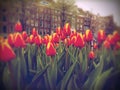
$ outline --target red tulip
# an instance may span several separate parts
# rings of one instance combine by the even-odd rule
[[[14,46],[18,48],[21,47],[25,47],[26,45],[24,40],[21,34],[20,33],[16,33],[15,35],[14,42]]]
[[[98,33],[98,37],[97,35],[98,41],[99,45],[100,44],[105,40],[106,36],[104,31],[103,30],[99,30]]]
[[[15,31],[20,32],[22,32],[22,26],[20,22],[18,21],[15,25]]]
[[[64,26],[63,30],[65,35],[67,36],[70,35],[71,32],[69,23],[66,23]]]
[[[33,35],[30,35],[28,39],[28,43],[33,44],[34,43],[34,39],[35,39]]]
[[[70,39],[71,44],[75,45],[74,44],[77,38],[76,36],[72,36]]]
[[[8,37],[8,42],[12,47],[14,44],[14,35],[13,34],[9,34]]]
[[[63,40],[66,38],[66,37],[63,32],[62,32],[60,36],[60,39]]]
[[[91,30],[87,29],[89,30],[86,30],[85,35],[85,40],[88,41],[88,42],[93,40],[93,36]]]
[[[71,32],[70,37],[70,38],[77,35],[77,34],[76,30],[75,30]]]
[[[34,28],[32,30],[32,34],[33,36],[37,36],[38,34],[37,30]]]
[[[90,51],[88,56],[89,58],[89,59],[93,60],[95,57],[95,53],[92,51]]]
[[[47,56],[52,56],[56,55],[56,50],[51,42],[48,42],[47,45],[46,52]]]
[[[77,38],[75,42],[74,41],[74,46],[81,48],[84,47],[85,43],[83,39],[83,37],[81,33],[77,34],[77,35],[76,39]]]
[[[0,42],[1,44],[4,40],[4,39],[1,35],[0,37]]]
[[[23,31],[22,34],[23,39],[26,40],[28,36],[26,31]]]
[[[6,62],[10,61],[16,57],[15,53],[14,52],[8,43],[6,41],[2,43],[0,43],[0,61],[5,62]]]
[[[115,45],[115,42],[112,34],[109,34],[106,39],[110,44],[111,45]]]
[[[59,35],[57,33],[53,33],[52,37],[52,41],[55,43],[58,43],[60,38],[59,39]]]
[[[34,40],[35,44],[39,46],[42,44],[42,39],[40,35],[37,35]]]

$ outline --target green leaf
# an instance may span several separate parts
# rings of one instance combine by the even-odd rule
[[[76,60],[68,70],[63,78],[63,79],[61,83],[61,90],[65,89],[68,82],[72,73],[73,73],[73,71],[77,62]]]
[[[103,87],[106,80],[107,80],[111,73],[113,69],[114,68],[110,68],[110,69],[104,72],[100,75],[99,76],[97,80],[96,81],[94,88],[94,90],[102,90]]]
[[[102,56],[100,56],[100,62],[94,70],[89,74],[88,78],[83,87],[83,89],[88,89],[86,88],[92,89],[93,85],[94,85],[95,81],[97,78],[101,73],[103,69],[103,65],[104,65]]]

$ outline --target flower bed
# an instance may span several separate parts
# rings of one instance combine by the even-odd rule
[[[31,34],[29,35],[25,32],[27,31],[22,31],[22,27],[20,23],[15,24],[15,32],[8,35],[6,39],[2,37],[0,37],[0,63],[4,63],[5,64],[3,74],[3,78],[2,78],[5,88],[11,89],[10,88],[17,90],[16,89],[24,90],[23,89],[33,90],[31,89],[46,89],[51,90],[58,89],[68,89],[66,90],[80,89],[84,90],[85,89],[104,89],[108,88],[107,84],[106,84],[108,80],[110,80],[112,76],[117,75],[119,74],[120,64],[120,34],[116,31],[113,32],[113,34],[106,35],[104,30],[100,30],[98,31],[97,40],[95,43],[93,40],[94,36],[91,30],[86,30],[84,34],[75,31],[75,30],[71,32],[69,23],[66,23],[63,29],[63,31],[59,26],[56,30],[56,32],[49,35],[42,36],[38,34],[37,30],[33,27]],[[117,86],[114,85],[114,90]],[[109,89],[113,87],[111,85]]]

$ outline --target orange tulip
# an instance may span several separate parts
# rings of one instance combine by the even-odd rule
[[[91,30],[87,29],[89,30],[86,30],[85,35],[85,40],[88,41],[88,42],[93,40],[93,36]]]
[[[81,33],[78,33],[76,38],[77,38],[75,42],[74,41],[74,46],[81,48],[84,47],[85,43],[83,39],[83,37]]]
[[[93,60],[95,57],[95,53],[92,51],[90,51],[88,56],[90,60]]]
[[[33,36],[37,36],[38,34],[37,30],[34,28],[32,30],[32,34]]]
[[[12,47],[14,44],[14,35],[13,34],[9,34],[8,37],[8,42]]]
[[[20,33],[16,33],[15,35],[14,42],[14,46],[18,48],[21,47],[25,47],[26,45],[24,40],[21,34]]]
[[[47,45],[46,52],[47,56],[52,56],[56,55],[56,50],[51,42],[48,42]]]
[[[106,38],[106,39],[110,44],[111,45],[115,45],[115,42],[112,34],[109,34]]]
[[[6,62],[10,61],[16,57],[15,53],[14,52],[8,43],[6,41],[2,43],[0,43],[0,61],[5,62]]]
[[[40,35],[37,35],[34,40],[35,44],[39,46],[42,44],[42,39]]]
[[[28,36],[26,31],[23,31],[22,34],[23,39],[26,40]]]
[[[67,22],[64,26],[63,30],[65,35],[67,36],[70,35],[71,31],[70,28],[70,24],[68,23]]]
[[[18,21],[15,25],[15,31],[20,32],[22,32],[22,26],[20,22]]]
[[[99,45],[100,44],[105,40],[106,36],[104,30],[100,30],[99,29],[97,38],[98,40]]]

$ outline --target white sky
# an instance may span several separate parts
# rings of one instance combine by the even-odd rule
[[[93,14],[97,14],[98,13],[102,16],[113,15],[114,19],[114,20],[117,24],[118,25],[120,26],[120,0],[119,2],[114,0],[76,0],[76,5],[86,11],[89,11],[93,13]]]

